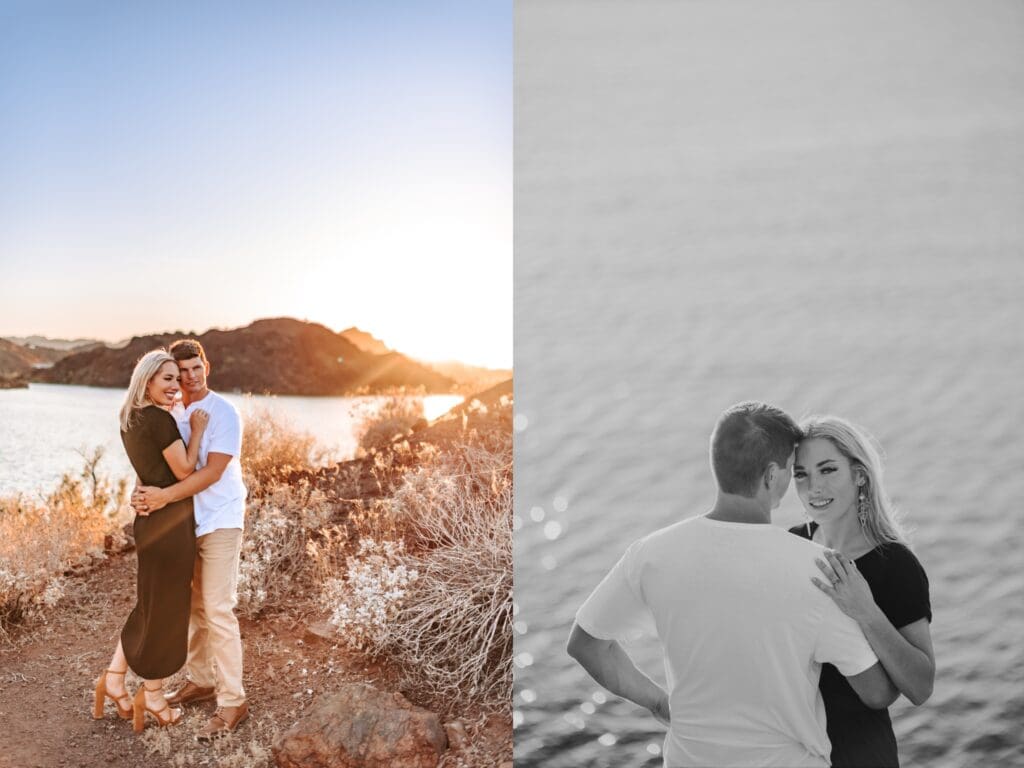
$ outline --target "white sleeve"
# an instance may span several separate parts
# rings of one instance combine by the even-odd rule
[[[654,622],[649,610],[640,596],[641,592],[636,581],[637,563],[641,542],[635,542],[613,567],[578,610],[575,618],[578,625],[591,636],[601,639],[627,642],[654,634]]]
[[[816,662],[833,664],[844,677],[849,677],[863,672],[875,664],[878,660],[856,621],[842,612],[829,597],[825,597],[826,604],[824,615],[820,625],[814,656]]]
[[[233,457],[240,457],[242,436],[241,420],[236,410],[229,404],[225,404],[218,411],[215,417],[211,414],[209,440],[207,448],[207,454],[215,452],[229,455]]]

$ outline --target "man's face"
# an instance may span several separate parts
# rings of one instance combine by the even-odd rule
[[[202,359],[198,356],[190,359],[178,361],[181,388],[190,395],[202,394],[207,389],[207,376],[209,372],[209,362],[204,363]]]

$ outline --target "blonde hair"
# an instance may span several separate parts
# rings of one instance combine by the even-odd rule
[[[176,363],[173,357],[165,350],[161,348],[146,353],[138,360],[132,373],[131,380],[120,411],[120,426],[122,432],[129,430],[134,413],[138,410],[151,403],[147,391],[150,382],[164,364],[168,362]]]
[[[864,482],[858,489],[864,494],[866,503],[865,518],[862,527],[867,538],[874,546],[894,542],[909,547],[904,527],[901,523],[901,516],[886,493],[882,483],[883,472],[882,451],[876,440],[864,429],[840,417],[826,415],[807,417],[801,424],[805,439],[821,438],[829,440],[841,454],[849,460],[855,479],[863,478]]]

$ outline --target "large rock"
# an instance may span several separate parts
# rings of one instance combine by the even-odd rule
[[[281,737],[273,747],[276,764],[282,768],[435,768],[447,745],[446,734],[440,720],[435,714],[413,705],[398,693],[384,693],[366,684],[347,684],[335,693],[319,697],[301,720]]]

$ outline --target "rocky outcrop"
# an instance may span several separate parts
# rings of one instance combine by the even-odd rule
[[[26,346],[4,338],[0,338],[0,378],[13,379],[20,377],[28,377],[36,367],[49,366],[69,353],[65,351],[32,346]]]
[[[420,388],[429,393],[451,392],[455,384],[450,378],[419,364],[396,352],[377,355],[366,352],[324,326],[288,318],[259,320],[244,328],[208,331],[200,335],[180,331],[132,338],[123,348],[104,347],[75,353],[56,363],[52,368],[35,372],[35,380],[57,383],[113,387],[126,387],[136,361],[146,352],[159,347],[166,347],[176,339],[188,337],[197,338],[203,345],[211,362],[210,384],[214,390],[290,395],[343,395],[378,392],[396,388]]]
[[[351,327],[342,331],[338,334],[349,341],[362,350],[369,353],[377,355],[386,354],[393,351],[386,346],[383,342],[372,335],[356,327]]]
[[[347,684],[335,693],[322,696],[312,705],[300,721],[278,739],[273,748],[276,765],[282,768],[435,768],[447,746],[446,732],[438,716],[409,702],[399,694],[382,692],[366,684]]]
[[[0,374],[0,390],[5,389],[9,389],[28,388],[28,381],[27,376],[15,374],[8,375]]]

